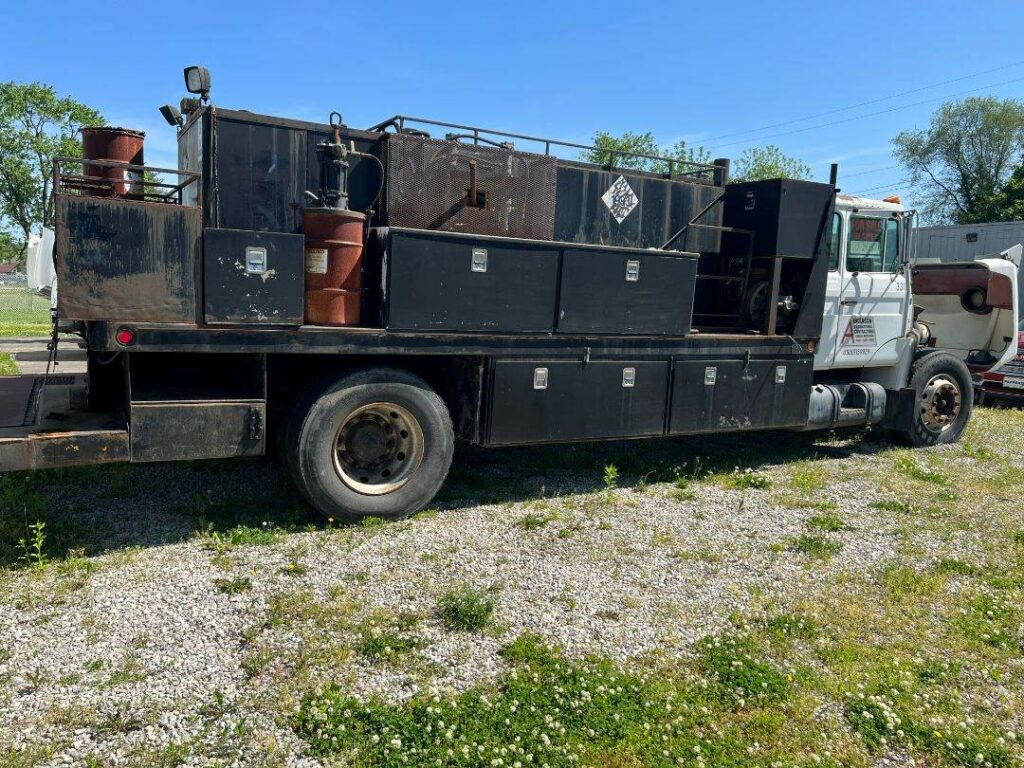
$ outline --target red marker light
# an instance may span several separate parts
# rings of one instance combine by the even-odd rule
[[[123,346],[129,346],[133,344],[135,340],[135,333],[132,329],[122,328],[116,332],[115,337],[116,342]]]

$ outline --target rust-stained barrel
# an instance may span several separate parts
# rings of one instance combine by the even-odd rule
[[[306,323],[313,325],[345,326],[357,325],[360,319],[362,291],[331,288],[307,290],[305,294],[305,307]]]
[[[83,159],[116,161],[139,166],[144,165],[144,132],[125,128],[108,127],[86,127],[82,129],[82,139]],[[123,197],[130,193],[141,194],[142,171],[129,171],[124,168],[93,165],[85,163],[83,167],[84,176],[91,177],[84,185],[89,193],[101,196]]]
[[[302,210],[302,227],[305,238],[306,320],[312,324],[339,325],[353,325],[358,323],[362,284],[362,262],[365,215],[356,211],[311,208]]]

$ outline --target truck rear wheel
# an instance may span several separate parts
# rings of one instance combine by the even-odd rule
[[[892,426],[895,439],[905,445],[920,447],[954,442],[960,438],[970,418],[973,405],[973,386],[969,371],[963,361],[951,354],[943,352],[933,352],[921,355],[912,363],[909,387],[915,391],[914,407],[905,411]]]
[[[454,436],[450,416],[444,402],[422,379],[397,369],[371,369],[351,374],[333,382],[312,387],[293,409],[283,436],[289,471],[303,495],[322,514],[342,521],[372,516],[397,520],[414,513],[429,503],[446,479],[454,451]]]

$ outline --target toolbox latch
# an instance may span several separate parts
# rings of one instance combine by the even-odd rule
[[[472,250],[471,269],[472,272],[484,273],[487,272],[488,262],[488,250],[476,248]]]
[[[533,390],[545,390],[548,386],[548,368],[542,367],[534,368],[533,385]]]
[[[248,246],[245,252],[245,274],[262,275],[266,274],[268,269],[267,262],[267,249],[263,247]]]
[[[639,279],[640,264],[639,260],[627,260],[626,265],[626,276],[625,278],[627,282],[637,282]]]
[[[253,441],[258,441],[262,439],[263,435],[263,418],[261,410],[257,408],[251,408],[249,414],[249,439]]]
[[[633,367],[624,367],[622,373],[622,388],[632,388],[635,386],[636,374],[636,369]]]

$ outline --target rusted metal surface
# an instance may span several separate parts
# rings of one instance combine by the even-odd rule
[[[454,141],[442,141],[409,134],[388,134],[385,141],[387,173],[386,198],[387,223],[392,226],[551,240],[554,230],[557,161],[554,157],[514,151],[505,147],[482,146]]]
[[[329,288],[359,291],[362,287],[362,265],[365,216],[355,211],[307,208],[302,211],[302,227],[305,238],[305,287],[307,291]]]
[[[81,375],[52,376],[48,385],[41,393],[42,376],[0,377],[0,401],[3,405],[4,416],[0,421],[0,472],[88,465],[128,460],[127,428],[123,418],[112,412],[91,411],[86,408],[86,378]]]
[[[325,288],[306,291],[306,320],[309,325],[344,326],[357,325],[360,320],[362,291],[331,288]]]
[[[31,424],[34,416],[33,397],[38,388],[38,377],[30,375],[8,376],[0,378],[0,429],[7,428],[17,428]]]
[[[110,183],[103,174],[108,172],[130,177],[134,180],[131,198],[135,200],[176,204],[199,205],[201,196],[199,187],[200,173],[187,170],[160,168],[151,166],[135,165],[119,161],[93,159],[87,162],[81,158],[60,157],[54,160],[54,189],[58,193],[110,197]],[[153,178],[145,178],[146,171],[160,175]],[[166,181],[160,177],[172,176],[174,181]],[[89,175],[97,172],[102,175]]]
[[[0,437],[0,472],[83,466],[107,463],[127,462],[129,458],[127,430],[100,430],[96,431],[70,431],[55,433],[28,434],[21,437]]]
[[[197,294],[200,234],[200,209],[196,207],[62,194],[58,194],[55,260],[59,285],[58,313],[61,319],[76,321],[100,320],[193,323],[197,322]]]
[[[139,166],[144,165],[144,148],[145,132],[130,129],[109,127],[82,127],[82,150],[84,160],[105,160]],[[120,197],[130,194],[141,194],[142,173],[121,167],[107,165],[102,166],[86,163],[84,167],[84,176],[97,178],[92,195]]]
[[[204,459],[263,455],[265,447],[265,404],[261,402],[239,402],[210,401],[196,402],[132,403],[130,412],[131,428],[131,462],[144,462]]]
[[[985,306],[978,312],[988,312],[992,309],[1013,309],[1012,282],[1007,276],[991,272],[982,265],[968,262],[964,263],[925,265],[916,266],[912,274],[912,286],[914,295],[941,295],[962,296],[972,289],[981,289],[985,291]]]
[[[638,160],[663,166],[668,172],[669,177],[684,175],[692,179],[703,179],[707,181],[717,178],[716,184],[723,183],[728,174],[728,161],[715,160],[713,164],[697,163],[670,157],[626,151],[610,150],[589,145],[510,132],[404,115],[396,115],[368,128],[367,132],[382,132],[389,128],[394,128],[400,133],[419,130],[409,126],[414,125],[441,127],[465,132],[461,134],[449,134],[449,137],[467,138],[477,143],[482,142],[512,148],[512,143],[505,140],[512,139],[539,147],[543,146],[545,155],[551,155],[554,149],[563,148],[574,150],[574,154],[579,154],[578,150],[602,154],[607,158],[609,167],[615,168],[624,160],[632,161],[626,165],[636,166]]]

